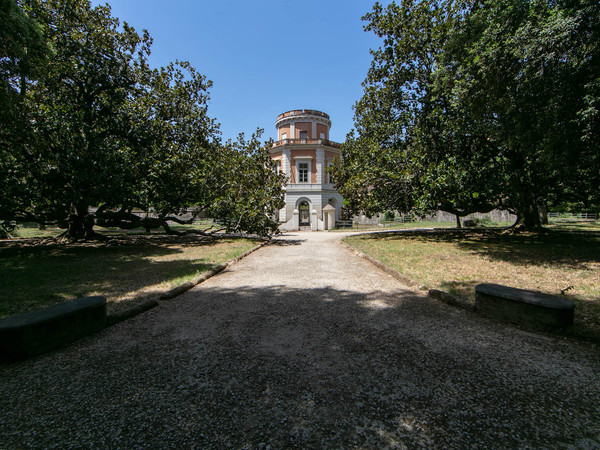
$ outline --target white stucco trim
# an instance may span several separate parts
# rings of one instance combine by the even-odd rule
[[[276,121],[276,128],[278,129],[283,126],[290,124],[291,129],[295,129],[295,122],[311,122],[314,124],[318,123],[324,125],[329,129],[331,128],[331,120],[324,117],[307,114],[302,114],[300,115],[296,115],[280,119],[281,120]],[[296,134],[292,134],[293,137]]]

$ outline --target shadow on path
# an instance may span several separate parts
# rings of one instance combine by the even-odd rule
[[[0,407],[4,413],[0,426],[0,441],[4,447],[39,446],[183,447],[252,448],[266,443],[274,447],[449,447],[555,447],[567,442],[579,447],[599,440],[600,357],[595,348],[526,333],[474,317],[407,291],[361,293],[330,288],[298,289],[272,286],[260,288],[201,288],[73,346],[36,359],[0,368]]]

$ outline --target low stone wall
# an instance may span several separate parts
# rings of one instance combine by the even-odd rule
[[[105,327],[106,319],[106,298],[98,296],[80,298],[39,310],[10,317],[0,321],[0,358],[9,360],[22,359],[40,354],[98,331]]]
[[[492,284],[480,284],[475,287],[476,293],[476,299],[475,306],[477,311],[483,315],[493,318],[515,323],[534,330],[548,331],[573,325],[574,313],[574,303],[569,299],[539,292]]]

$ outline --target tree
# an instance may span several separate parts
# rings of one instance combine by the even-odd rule
[[[462,135],[457,129],[460,120],[453,108],[449,94],[440,89],[437,71],[454,22],[458,19],[460,11],[454,4],[435,1],[405,1],[401,5],[391,4],[385,11],[378,3],[364,19],[370,23],[365,27],[384,39],[382,48],[373,52],[373,62],[364,84],[365,94],[355,107],[355,122],[358,136],[350,135],[343,147],[342,159],[335,169],[339,187],[353,213],[364,211],[371,214],[389,209],[422,213],[439,209],[461,216],[477,211],[494,209],[500,201],[490,188],[489,171],[498,164],[487,141],[474,134]],[[486,152],[473,152],[483,144]]]
[[[367,28],[384,39],[382,47],[373,53],[373,62],[365,83],[365,94],[356,106],[355,120],[358,137],[349,139],[343,151],[343,162],[338,168],[341,191],[348,198],[363,198],[364,190],[387,201],[387,210],[395,204],[417,210],[440,208],[459,215],[501,207],[517,212],[521,226],[528,228],[540,227],[539,205],[567,197],[587,197],[588,202],[598,201],[590,188],[599,180],[598,147],[598,3],[587,1],[496,0],[478,1],[423,0],[390,5],[384,10],[378,3],[366,17]],[[383,173],[402,189],[391,189],[389,184],[380,185],[376,175]],[[359,158],[367,169],[362,173],[357,172]],[[391,199],[388,192],[404,194]]]
[[[519,223],[526,228],[537,228],[541,225],[538,205],[569,198],[590,198],[599,180],[597,107],[600,93],[599,32],[600,7],[596,1],[498,1],[473,6],[468,17],[455,32],[456,45],[448,53],[459,69],[457,74],[443,76],[455,78],[453,93],[456,103],[461,105],[469,122],[480,120],[482,130],[495,145],[506,162],[507,197],[509,203],[519,216]],[[472,43],[463,45],[470,38]]]
[[[66,226],[65,236],[74,239],[97,237],[94,226],[162,228],[174,234],[168,222],[190,223],[193,219],[183,221],[176,216],[190,208],[215,214],[232,230],[269,234],[277,227],[264,218],[282,194],[271,181],[274,177],[256,138],[239,144],[221,144],[218,125],[207,113],[210,82],[187,62],[177,62],[158,69],[149,68],[148,60],[152,40],[146,31],[141,34],[112,16],[109,6],[91,7],[89,0],[21,0],[11,5],[20,21],[33,28],[49,55],[35,80],[25,69],[6,71],[5,84],[15,92],[20,85],[25,127],[19,145],[6,145],[7,158],[1,166],[7,176],[6,190],[10,188],[11,200],[0,200],[0,219],[56,223]],[[239,185],[247,177],[257,177],[254,185],[248,181],[238,197],[231,195],[233,187]],[[223,218],[226,213],[234,215],[237,225],[231,225],[232,217]],[[252,200],[251,205],[241,208],[243,199]],[[243,213],[249,217],[240,218],[235,213]],[[16,50],[30,44],[20,43]]]
[[[224,173],[215,200],[209,209],[211,216],[223,220],[227,227],[228,231],[239,232],[245,230],[250,230],[260,235],[272,235],[278,231],[278,222],[275,218],[276,211],[284,207],[284,196],[283,187],[286,182],[285,175],[276,172],[274,164],[270,157],[269,149],[273,146],[272,140],[261,143],[260,139],[263,130],[259,129],[248,140],[242,133],[235,142],[228,141],[222,149],[222,156]]]
[[[53,220],[68,222],[68,235],[73,238],[90,237],[93,232],[93,221],[89,215],[89,208],[110,199],[121,199],[126,196],[128,183],[125,177],[133,155],[129,152],[128,103],[138,87],[138,68],[144,65],[151,39],[146,35],[140,36],[125,23],[121,31],[118,20],[112,17],[108,6],[90,7],[89,2],[81,0],[67,2],[23,0],[22,5],[30,18],[40,24],[50,52],[42,74],[28,85],[25,101],[31,126],[28,141],[15,158],[27,168],[23,175],[28,201],[22,202],[11,212],[15,217],[43,222]]]
[[[10,229],[11,217],[9,213],[28,200],[27,190],[24,182],[26,170],[24,162],[19,156],[23,154],[31,136],[31,125],[25,101],[29,83],[37,78],[43,69],[47,50],[41,26],[24,12],[14,0],[0,0],[0,227]]]

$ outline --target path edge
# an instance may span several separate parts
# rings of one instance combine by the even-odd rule
[[[140,303],[124,310],[108,314],[106,320],[106,328],[110,327],[126,320],[134,317],[159,305],[161,301],[173,299],[186,292],[199,284],[216,275],[247,256],[272,242],[272,240],[266,240],[236,257],[207,271],[190,281],[181,284],[165,292],[144,298]]]
[[[423,286],[419,287],[420,284],[378,260],[358,250],[342,240],[339,241],[357,255],[366,260],[397,280],[406,285],[413,288],[416,288],[421,291],[427,291],[427,295],[432,298],[455,307],[471,311],[475,311],[475,304],[465,299],[457,297],[447,292],[437,289],[428,289]]]
[[[423,289],[419,288],[419,290],[427,290],[427,296],[431,298],[455,307],[475,313],[477,313],[475,303],[453,295],[445,291],[437,289]],[[380,261],[358,250],[342,240],[338,241],[355,254],[368,261],[402,283],[414,288],[420,284],[391,268]],[[545,333],[537,331],[538,334],[545,334],[557,338],[568,338],[583,342],[600,345],[600,337],[592,335],[572,331],[564,333]],[[347,236],[347,237],[358,236],[359,234]],[[520,329],[522,328],[512,324]]]

